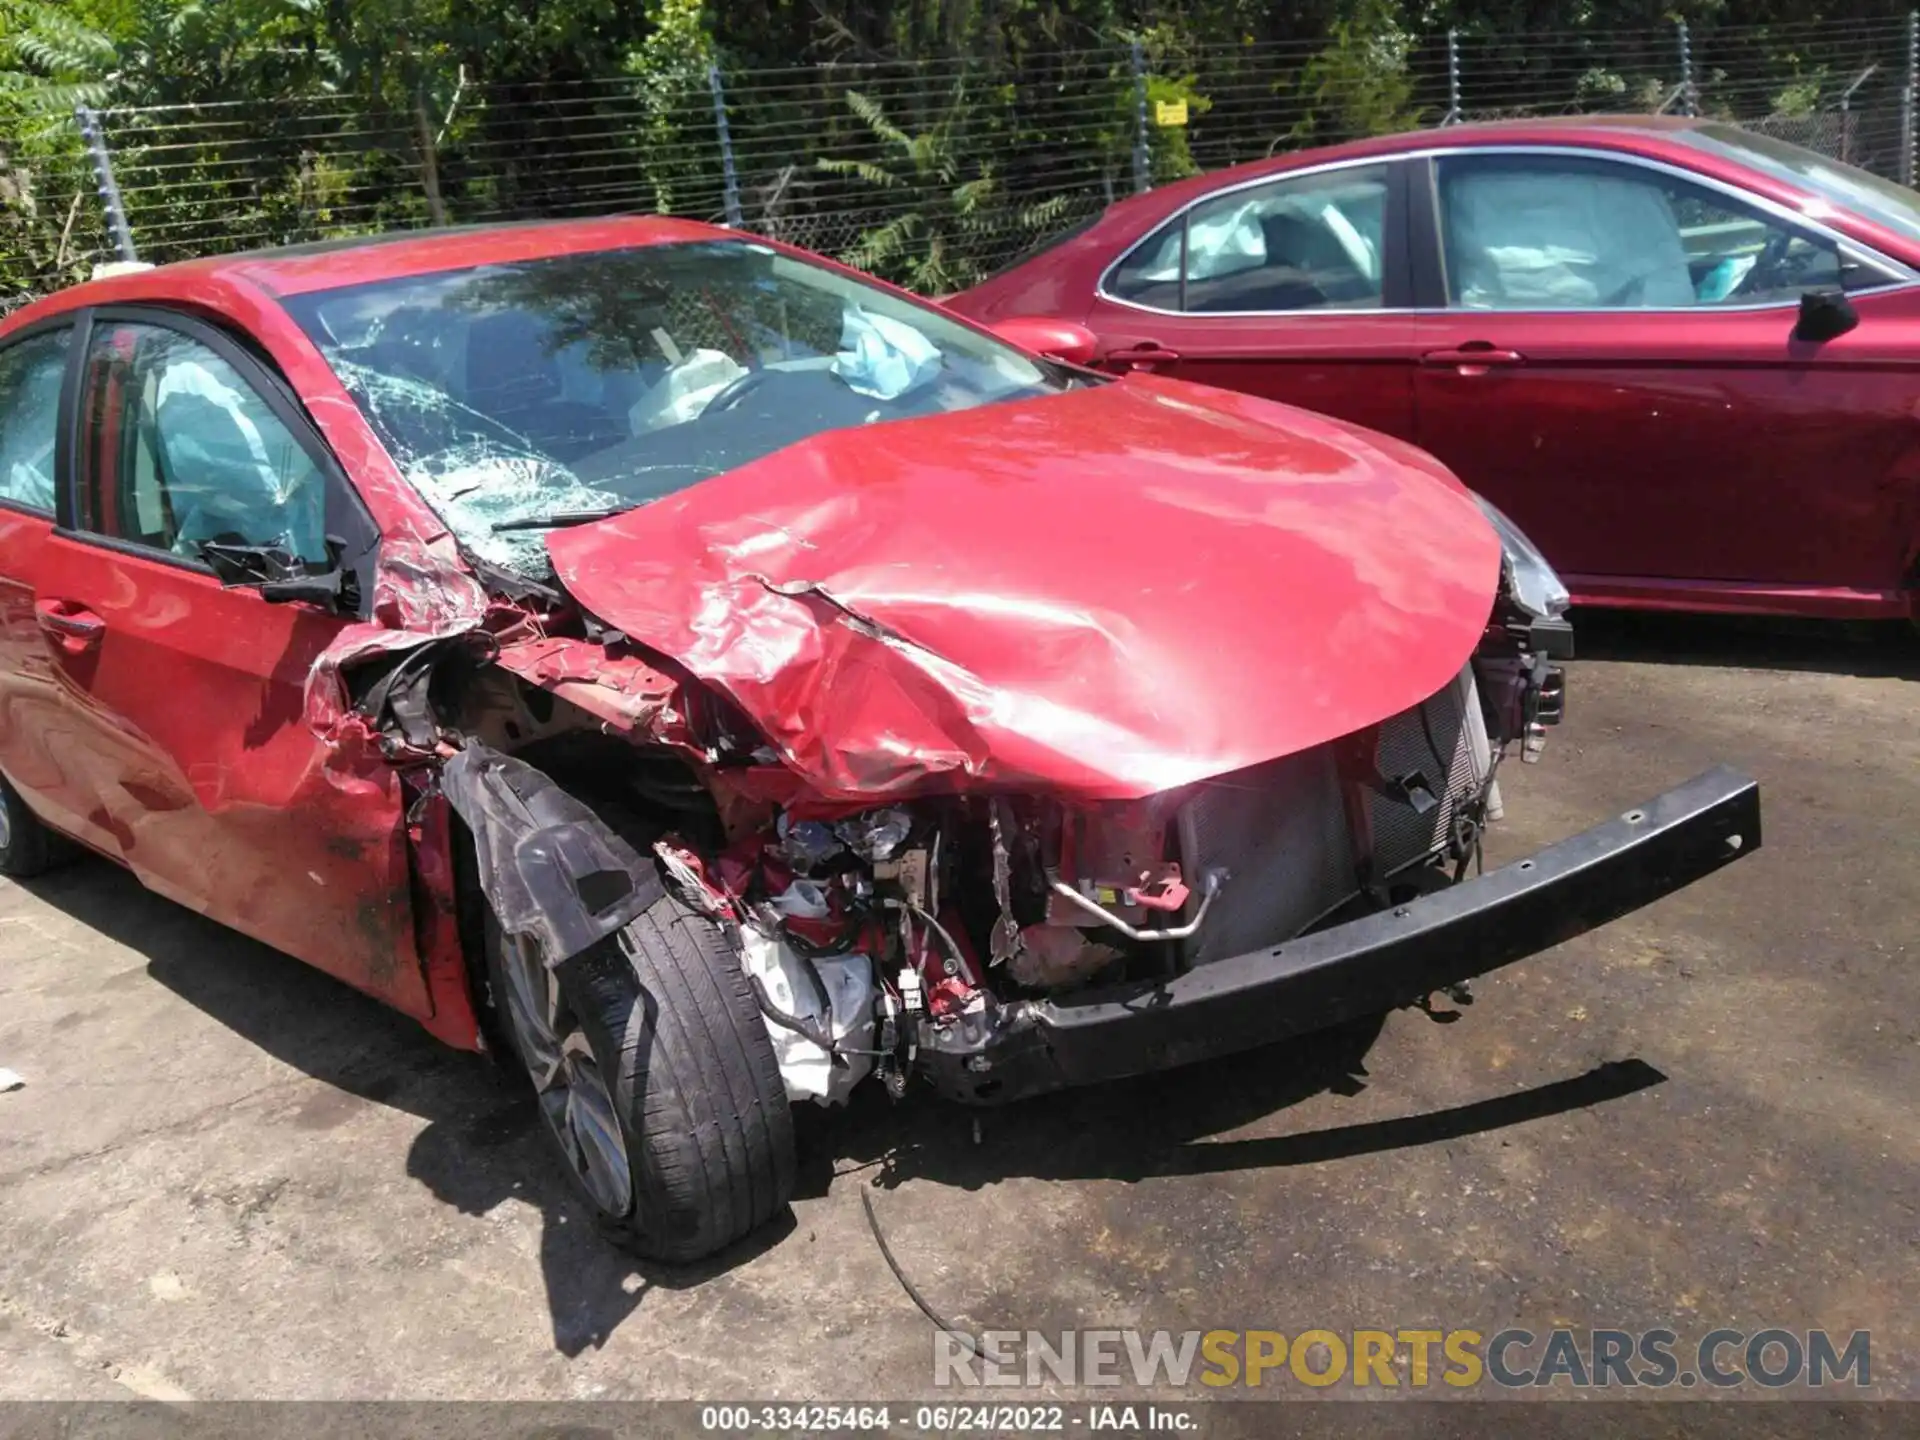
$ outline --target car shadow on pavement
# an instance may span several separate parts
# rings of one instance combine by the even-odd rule
[[[1608,1102],[1664,1082],[1665,1074],[1639,1058],[1609,1062],[1574,1077],[1463,1105],[1383,1120],[1270,1136],[1211,1138],[1253,1124],[1322,1093],[1352,1096],[1365,1087],[1365,1058],[1384,1022],[1377,1017],[1280,1045],[1123,1082],[1047,1095],[1000,1109],[976,1110],[934,1103],[893,1107],[880,1095],[860,1093],[844,1112],[802,1111],[802,1193],[821,1193],[833,1175],[866,1170],[883,1189],[920,1179],[971,1190],[1014,1176],[1064,1181],[1097,1180],[1136,1182],[1156,1178],[1306,1165],[1440,1142]]]
[[[144,890],[131,875],[92,859],[26,883],[36,897],[143,957],[150,977],[242,1038],[342,1095],[403,1111],[424,1121],[405,1158],[406,1171],[442,1202],[470,1215],[485,1215],[511,1199],[535,1208],[542,1220],[540,1254],[554,1347],[569,1357],[602,1345],[653,1289],[694,1287],[782,1242],[795,1229],[791,1215],[698,1266],[663,1267],[635,1260],[603,1241],[550,1158],[532,1097],[484,1058],[447,1049],[407,1018],[310,967]],[[1322,1093],[1357,1095],[1367,1080],[1364,1060],[1384,1022],[1374,1018],[1263,1050],[1139,1079],[1047,1096],[995,1110],[969,1110],[921,1095],[895,1105],[875,1086],[863,1087],[844,1111],[798,1110],[801,1197],[824,1195],[835,1176],[858,1174],[885,1187],[920,1178],[970,1191],[1012,1176],[1122,1180],[1303,1165],[1455,1138],[1615,1099],[1666,1078],[1642,1060],[1617,1062],[1560,1082],[1444,1110],[1288,1135],[1212,1140]],[[289,1130],[323,1131],[349,1122],[360,1107],[326,1095],[306,1098],[287,1115]]]
[[[1572,614],[1577,659],[1813,672],[1868,678],[1920,680],[1920,634],[1903,622],[1848,622],[1748,616],[1700,615],[1579,609]]]
[[[145,890],[132,876],[101,860],[90,858],[23,884],[33,895],[146,959],[146,974],[200,1011],[281,1061],[344,1095],[409,1113],[425,1121],[405,1157],[406,1171],[445,1204],[481,1216],[512,1199],[537,1209],[542,1226],[540,1252],[554,1347],[570,1357],[602,1344],[653,1290],[693,1287],[782,1240],[793,1226],[789,1218],[698,1267],[656,1267],[620,1252],[599,1237],[589,1212],[575,1199],[549,1154],[531,1094],[485,1058],[443,1047],[408,1018],[308,966]],[[325,1095],[302,1102],[288,1115],[289,1144],[307,1144],[321,1132],[350,1122],[360,1106]]]

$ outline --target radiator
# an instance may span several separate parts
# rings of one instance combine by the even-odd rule
[[[1230,875],[1199,934],[1187,943],[1190,962],[1201,964],[1290,939],[1351,899],[1358,891],[1351,834],[1332,747],[1323,746],[1200,783],[1179,811],[1179,839],[1184,871],[1197,886],[1212,869],[1225,869]],[[1368,791],[1366,802],[1373,831],[1375,874],[1384,878],[1445,849],[1454,815],[1481,786],[1489,761],[1486,735],[1470,666],[1441,692],[1380,726],[1376,763],[1381,776],[1394,781],[1418,772],[1439,802],[1422,815],[1405,803]]]
[[[1391,718],[1381,726],[1376,762],[1380,775],[1392,781],[1417,773],[1423,776],[1439,804],[1422,814],[1410,806],[1377,793],[1369,798],[1376,873],[1387,877],[1446,848],[1455,814],[1479,789],[1489,768],[1488,744],[1470,664],[1450,685],[1420,705]]]

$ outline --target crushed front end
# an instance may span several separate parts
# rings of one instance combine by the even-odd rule
[[[1761,841],[1757,785],[1720,768],[1516,864],[1480,874],[1483,832],[1499,818],[1502,758],[1536,759],[1565,706],[1560,658],[1571,652],[1571,632],[1557,613],[1531,613],[1508,574],[1496,615],[1469,663],[1438,693],[1380,724],[1311,749],[1136,801],[1074,803],[1030,794],[950,794],[864,810],[795,802],[712,856],[670,839],[660,848],[669,872],[709,910],[739,927],[741,947],[792,1097],[835,1103],[871,1074],[900,1096],[917,1076],[956,1101],[987,1103],[1189,1063],[1411,1004],[1616,918],[1751,852]]]
[[[372,753],[401,769],[421,835],[471,833],[480,887],[498,924],[557,966],[626,926],[667,885],[724,929],[757,1003],[788,1099],[837,1103],[870,1078],[900,1096],[921,1079],[956,1100],[982,1103],[1185,1063],[1410,1004],[1650,903],[1758,847],[1760,807],[1752,781],[1717,770],[1514,865],[1480,874],[1484,830],[1502,817],[1501,765],[1536,759],[1563,711],[1567,592],[1518,528],[1410,447],[1237,397],[1146,384],[1070,394],[1020,417],[1029,448],[1005,450],[999,428],[938,419],[822,436],[674,495],[549,535],[553,575],[535,580],[480,563],[461,589],[417,581],[450,567],[394,564],[375,597],[405,625],[352,627],[310,677],[309,716],[342,757]],[[1034,465],[1019,496],[1024,530],[993,524],[991,475]],[[1097,449],[1102,435],[1176,426],[1187,477],[1163,450]],[[1137,514],[1127,526],[1077,527],[1127,474]],[[457,973],[459,936],[445,923],[420,948]],[[834,477],[869,469],[898,482],[847,487]],[[461,899],[443,883],[422,891],[444,915]]]

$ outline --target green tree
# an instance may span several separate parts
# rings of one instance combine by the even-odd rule
[[[885,197],[889,218],[867,230],[841,257],[854,266],[887,276],[923,293],[938,294],[972,285],[983,275],[982,253],[1005,245],[1010,232],[1016,244],[1058,222],[1067,205],[1059,195],[1023,205],[1009,202],[987,161],[964,161],[958,133],[969,108],[964,88],[956,88],[942,114],[930,127],[914,135],[890,121],[878,103],[854,90],[846,93],[846,104],[880,144],[879,158],[821,157],[816,164],[822,172],[853,178]]]
[[[1296,88],[1306,107],[1289,137],[1302,145],[1388,133],[1413,128],[1421,123],[1421,112],[1414,104],[1414,83],[1409,70],[1411,36],[1401,23],[1399,6],[1392,0],[1356,0],[1352,10],[1331,22],[1329,41],[1302,69]]]
[[[16,135],[24,125],[30,129],[69,124],[75,106],[101,104],[110,89],[107,76],[118,60],[118,50],[112,36],[88,23],[81,11],[46,0],[0,0],[0,110]]]

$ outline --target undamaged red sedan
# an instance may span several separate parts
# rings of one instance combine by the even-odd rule
[[[984,324],[1024,323],[1051,348],[1115,371],[1146,370],[1298,404],[1417,443],[1516,519],[1563,575],[1577,602],[1612,606],[1848,618],[1912,618],[1920,572],[1920,194],[1796,146],[1717,122],[1643,117],[1595,117],[1456,126],[1295,153],[1191,179],[1117,203],[1092,223],[947,304]]]

